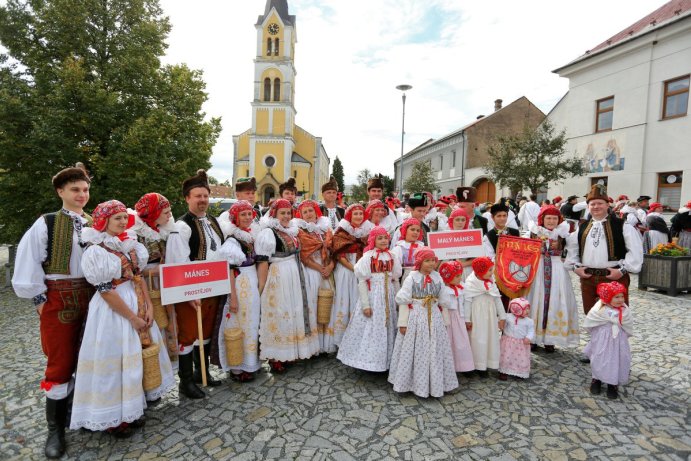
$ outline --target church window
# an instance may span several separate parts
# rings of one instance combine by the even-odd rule
[[[269,155],[264,158],[264,165],[270,168],[274,166],[276,162],[276,159],[272,156]]]
[[[280,101],[280,85],[281,83],[279,78],[275,78],[277,79],[274,79],[274,95],[273,100],[276,101]]]
[[[272,48],[272,42],[271,38],[267,38],[267,53],[266,51],[267,56],[271,56]]]
[[[279,55],[279,38],[275,38],[274,41],[274,55],[277,56]]]
[[[271,82],[270,78],[265,78],[264,81],[264,101],[270,101],[271,99]]]

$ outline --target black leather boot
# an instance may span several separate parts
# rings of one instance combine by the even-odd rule
[[[179,365],[178,373],[180,378],[179,393],[191,399],[201,399],[205,397],[205,393],[194,383],[193,376],[193,359],[192,354],[178,355],[178,367]]]
[[[193,356],[194,358],[194,381],[197,385],[202,383],[201,366],[201,358],[200,353],[199,346],[194,346]],[[217,387],[222,385],[221,381],[214,380],[210,372],[210,358],[209,354],[210,350],[210,347],[204,345],[204,352],[206,368],[206,373],[207,385],[213,387]]]
[[[46,417],[48,428],[48,434],[45,446],[45,456],[50,459],[57,459],[62,457],[65,452],[66,445],[65,442],[65,422],[67,414],[67,399],[57,400],[46,398]]]

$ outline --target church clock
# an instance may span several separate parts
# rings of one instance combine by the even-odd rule
[[[268,31],[271,35],[275,35],[278,34],[279,30],[279,28],[278,24],[274,23],[270,23],[268,27]]]

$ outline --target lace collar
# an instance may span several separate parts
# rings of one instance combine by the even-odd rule
[[[318,219],[316,223],[311,223],[299,218],[294,218],[293,221],[297,227],[306,231],[310,233],[316,233],[321,235],[325,234],[330,227],[330,220],[326,217],[323,216]]]
[[[545,236],[550,239],[555,240],[559,237],[563,238],[567,238],[569,235],[569,227],[568,222],[564,221],[558,225],[555,229],[551,230],[541,226],[538,226],[534,221],[530,221],[529,228],[530,232],[538,236]]]
[[[151,241],[157,241],[166,240],[169,235],[175,228],[175,219],[171,216],[167,223],[162,226],[159,226],[159,232],[157,232],[142,220],[134,210],[128,209],[127,213],[134,216],[134,224],[128,230],[134,231],[136,235]]]
[[[360,227],[354,228],[350,222],[343,218],[339,223],[338,227],[343,229],[351,235],[357,238],[367,237],[374,226],[370,221],[363,221]]]
[[[82,235],[85,242],[95,245],[103,244],[104,245],[112,250],[126,254],[133,249],[137,243],[136,234],[130,229],[126,230],[127,237],[125,240],[121,240],[118,236],[113,236],[105,232],[100,232],[92,228],[85,228]]]
[[[411,245],[411,243],[404,240],[398,240],[395,244],[395,246],[399,246],[405,249],[409,249]],[[413,242],[420,247],[424,246],[424,242],[417,240],[419,241]]]
[[[278,219],[274,218],[269,215],[267,215],[261,218],[260,223],[262,229],[273,229],[287,234],[292,237],[296,237],[298,233],[299,229],[295,223],[291,220],[288,227],[285,227],[281,225]]]
[[[250,225],[250,231],[248,232],[238,227],[232,222],[225,222],[222,227],[223,230],[226,236],[231,236],[237,239],[246,243],[253,243],[255,238],[258,233],[260,229],[258,224],[253,221]]]

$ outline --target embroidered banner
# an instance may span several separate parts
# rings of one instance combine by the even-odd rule
[[[498,240],[495,267],[496,282],[502,292],[512,298],[522,296],[526,294],[535,277],[539,261],[542,244],[541,240],[501,235]]]
[[[195,300],[230,293],[230,276],[228,263],[224,261],[194,261],[196,262],[173,264],[163,264],[159,266],[161,285],[161,300],[163,305],[168,305],[185,301]]]
[[[440,260],[446,260],[460,258],[471,258],[485,256],[483,244],[483,235],[481,229],[472,229],[468,230],[432,232],[428,233],[428,245]]]

